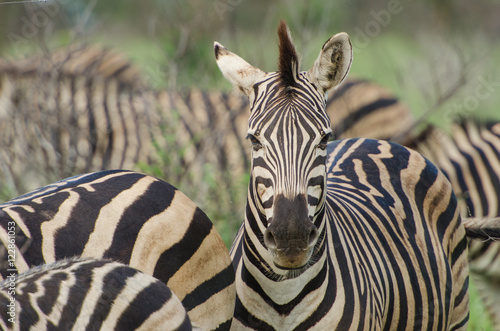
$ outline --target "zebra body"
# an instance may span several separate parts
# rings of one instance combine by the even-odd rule
[[[459,199],[459,205],[462,217],[473,217],[475,225],[481,223],[478,219],[500,217],[500,123],[496,122],[483,123],[471,120],[465,120],[451,125],[451,135],[439,128],[430,126],[414,139],[409,141],[415,149],[435,163],[443,172],[450,181]],[[500,257],[500,244],[495,241],[489,241],[481,240],[469,240],[469,257],[471,273],[483,301],[496,328],[500,328]]]
[[[178,156],[170,155],[171,170],[165,174],[170,180],[179,183],[183,181],[200,182],[204,163],[216,164],[221,173],[231,170],[236,176],[246,172],[249,159],[241,141],[246,133],[247,99],[237,95],[196,90],[180,91],[157,91],[147,88],[131,65],[111,52],[93,47],[84,47],[54,53],[47,57],[42,57],[16,62],[0,63],[0,141],[4,147],[0,152],[1,178],[17,195],[62,178],[94,171],[113,169],[133,169],[139,164],[159,163],[162,151],[176,149]]]
[[[330,329],[347,330],[371,329],[430,330],[466,330],[468,316],[468,267],[465,229],[461,223],[454,194],[449,183],[440,171],[418,154],[401,146],[382,141],[359,139],[339,141],[326,145],[331,132],[329,119],[325,109],[324,93],[342,82],[350,68],[352,49],[347,34],[336,34],[325,43],[312,69],[307,72],[299,72],[297,56],[285,23],[281,22],[278,31],[280,43],[279,72],[265,74],[216,42],[215,51],[217,62],[224,76],[249,96],[251,107],[248,134],[253,145],[251,174],[245,219],[231,250],[236,276],[237,299],[233,329],[280,330]]]
[[[56,328],[64,330],[193,330],[185,310],[180,301],[165,284],[151,276],[117,262],[84,258],[73,258],[61,260],[51,264],[35,267],[20,275],[16,275],[12,281],[8,279],[0,283],[0,303],[3,308],[0,314],[0,325],[3,330],[52,330]]]
[[[76,256],[113,259],[125,263],[162,281],[179,297],[193,322],[205,329],[229,329],[234,308],[234,273],[228,251],[219,235],[208,218],[189,198],[169,184],[153,177],[130,171],[104,171],[70,178],[41,188],[0,205],[0,238],[2,242],[0,274],[5,278],[8,274],[7,269],[17,268],[18,272],[23,272],[34,266]],[[9,245],[13,229],[15,233],[15,253],[12,259]],[[15,267],[8,264],[9,260],[15,260]]]
[[[329,93],[326,105],[326,110],[331,119],[332,127],[332,133],[336,139],[342,139],[360,137],[388,140],[399,135],[401,131],[413,124],[414,120],[412,113],[407,105],[401,102],[397,99],[386,89],[376,84],[360,79],[351,79],[345,81],[339,88],[334,90]]]
[[[487,238],[474,239],[474,235],[469,229],[470,225],[478,228],[478,233],[488,233],[481,228],[487,219],[494,219],[496,224],[500,213],[500,129],[498,121],[487,121],[470,118],[458,120],[451,123],[449,132],[429,124],[419,133],[415,133],[417,120],[412,117],[407,106],[398,100],[388,98],[384,93],[377,93],[368,87],[363,88],[363,82],[355,82],[345,90],[341,87],[333,93],[327,104],[327,112],[332,113],[339,105],[341,120],[335,126],[332,121],[333,130],[339,138],[360,137],[392,140],[414,149],[434,163],[445,175],[451,183],[458,198],[459,210],[467,230],[469,242],[469,262],[472,276],[494,324],[496,329],[500,329],[500,300],[500,244]]]

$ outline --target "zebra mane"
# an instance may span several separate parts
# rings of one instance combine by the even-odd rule
[[[284,87],[295,87],[297,83],[296,77],[298,76],[299,68],[299,61],[297,53],[295,47],[292,42],[289,30],[284,20],[281,20],[278,28],[279,44],[279,55],[278,70],[280,77],[282,83]]]

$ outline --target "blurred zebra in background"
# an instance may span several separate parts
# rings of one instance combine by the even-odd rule
[[[190,180],[195,183],[199,182],[202,165],[213,164],[218,168],[240,174],[249,167],[243,145],[245,122],[239,123],[238,114],[247,111],[248,101],[240,96],[215,92],[206,92],[194,89],[182,91],[154,91],[146,86],[133,67],[118,54],[95,47],[75,47],[46,56],[32,58],[16,62],[3,61],[0,65],[0,142],[2,146],[0,157],[2,182],[9,185],[15,194],[19,194],[62,178],[82,173],[110,169],[133,169],[140,163],[147,164],[158,160],[165,151],[176,151],[170,155],[173,171],[166,176],[173,183]]]
[[[22,274],[11,277],[0,283],[0,327],[4,330],[100,330],[132,330],[185,331],[192,330],[192,325],[180,301],[165,284],[151,276],[117,262],[84,258],[66,259],[32,268]]]
[[[13,271],[21,273],[35,266],[75,256],[110,259],[118,261],[153,276],[168,286],[181,301],[193,323],[205,330],[228,330],[233,316],[235,296],[234,274],[228,249],[206,214],[180,191],[164,181],[139,173],[120,170],[111,170],[72,177],[38,189],[0,205],[0,274],[5,280]]]
[[[0,65],[0,165],[1,195],[6,199],[69,176],[107,169],[137,169],[165,179],[179,187],[206,210],[215,211],[215,220],[221,211],[230,216],[239,214],[244,206],[245,171],[249,165],[248,151],[244,142],[248,108],[247,99],[233,93],[208,92],[195,89],[178,91],[155,91],[147,86],[127,60],[111,51],[93,46],[72,48],[44,56],[18,61],[3,61]]]

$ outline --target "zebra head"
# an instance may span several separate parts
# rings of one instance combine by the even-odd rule
[[[325,93],[342,82],[350,69],[352,58],[352,47],[347,33],[336,34],[324,44],[312,68],[306,72],[300,72],[298,57],[285,22],[281,21],[278,29],[279,41],[279,71],[267,73],[251,65],[216,42],[214,46],[217,64],[226,78],[250,98],[251,112],[248,127],[248,136],[253,145],[251,178],[250,182],[246,222],[256,222],[246,227],[252,229],[260,245],[269,252],[275,267],[286,270],[302,269],[308,265],[323,228],[323,208],[325,196],[326,168],[326,145],[331,133],[330,120],[325,110]]]

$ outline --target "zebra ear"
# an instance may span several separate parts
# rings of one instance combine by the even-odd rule
[[[312,68],[307,72],[307,76],[310,81],[315,84],[320,91],[324,93],[331,89],[339,86],[346,77],[350,69],[352,61],[352,46],[348,34],[344,32],[336,34],[332,37],[324,44],[320,53]]]
[[[249,97],[253,92],[253,85],[261,80],[265,77],[266,73],[250,64],[237,55],[229,51],[223,46],[217,42],[214,42],[214,48],[216,61],[222,73],[233,85],[241,90]]]

